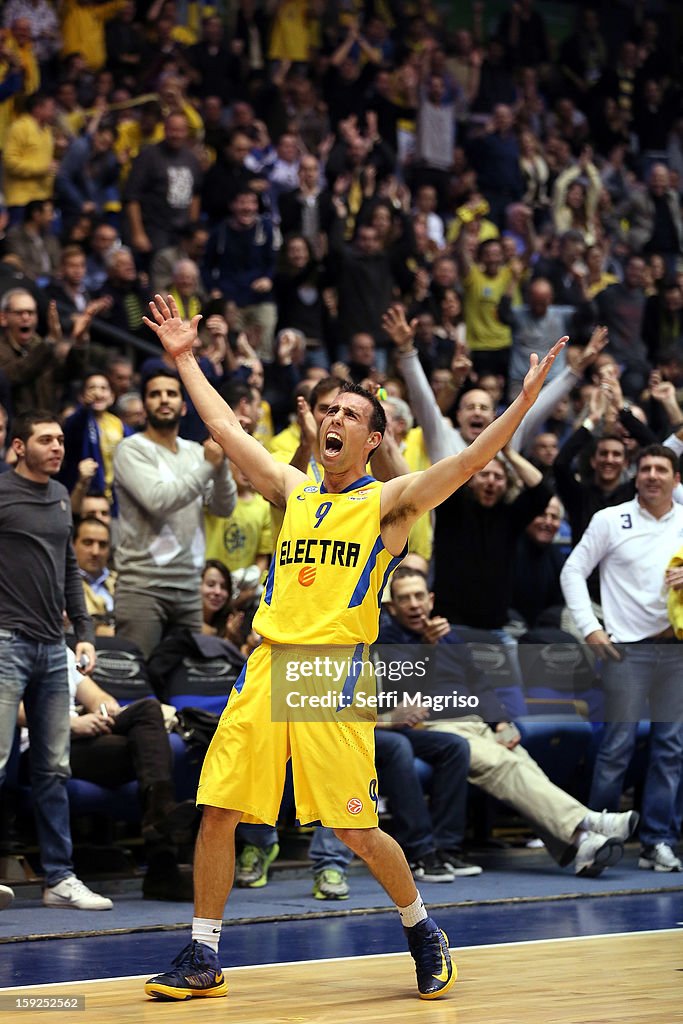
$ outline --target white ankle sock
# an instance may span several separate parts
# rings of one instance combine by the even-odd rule
[[[421,897],[418,891],[416,900],[407,907],[397,907],[403,926],[408,928],[414,926],[422,921],[427,919],[428,915]]]
[[[192,939],[200,942],[208,946],[216,952],[218,952],[218,948],[222,925],[222,920],[216,920],[193,917],[192,928]]]

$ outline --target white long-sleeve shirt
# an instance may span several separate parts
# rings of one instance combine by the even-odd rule
[[[178,437],[176,453],[141,435],[136,434],[123,440],[117,447],[114,457],[115,482],[120,514],[120,536],[115,558],[119,584],[129,587],[160,587],[196,591],[205,554],[204,507],[217,516],[229,516],[236,504],[236,487],[226,459],[217,470],[205,459],[202,445]]]
[[[599,562],[601,599],[606,631],[617,642],[633,642],[658,635],[668,627],[667,590],[664,579],[665,571],[671,558],[683,543],[683,506],[673,502],[670,511],[657,520],[640,503],[637,497],[631,501],[599,511],[593,517],[581,540],[569,557],[563,568],[560,579],[565,600],[583,636],[603,628],[593,611],[586,580]]]

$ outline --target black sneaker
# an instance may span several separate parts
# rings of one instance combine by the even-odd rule
[[[455,873],[443,863],[435,851],[431,851],[420,858],[410,863],[410,867],[414,878],[421,881],[437,883],[440,882],[452,882],[455,878]]]
[[[462,877],[475,876],[481,874],[483,870],[481,866],[468,862],[462,855],[462,851],[457,849],[439,850],[438,854],[443,864],[453,873],[455,877]]]
[[[454,983],[457,977],[457,970],[451,959],[446,935],[431,918],[427,919],[412,927],[404,929],[411,954],[415,960],[418,992],[421,999],[434,999],[444,994]]]

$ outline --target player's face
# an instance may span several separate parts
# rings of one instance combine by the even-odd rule
[[[342,472],[350,468],[361,459],[365,460],[369,451],[377,447],[381,440],[381,434],[371,431],[369,423],[371,404],[361,396],[350,393],[339,393],[333,400],[327,411],[320,427],[319,444],[322,464],[327,469]]]
[[[433,594],[429,593],[423,580],[419,576],[402,578],[393,581],[391,588],[392,598],[390,604],[390,609],[400,625],[415,632],[421,632],[430,616],[433,608]]]

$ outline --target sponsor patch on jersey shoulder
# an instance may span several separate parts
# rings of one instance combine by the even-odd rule
[[[304,493],[317,493],[318,491],[318,486],[316,485],[310,485],[305,487],[304,488]]]

